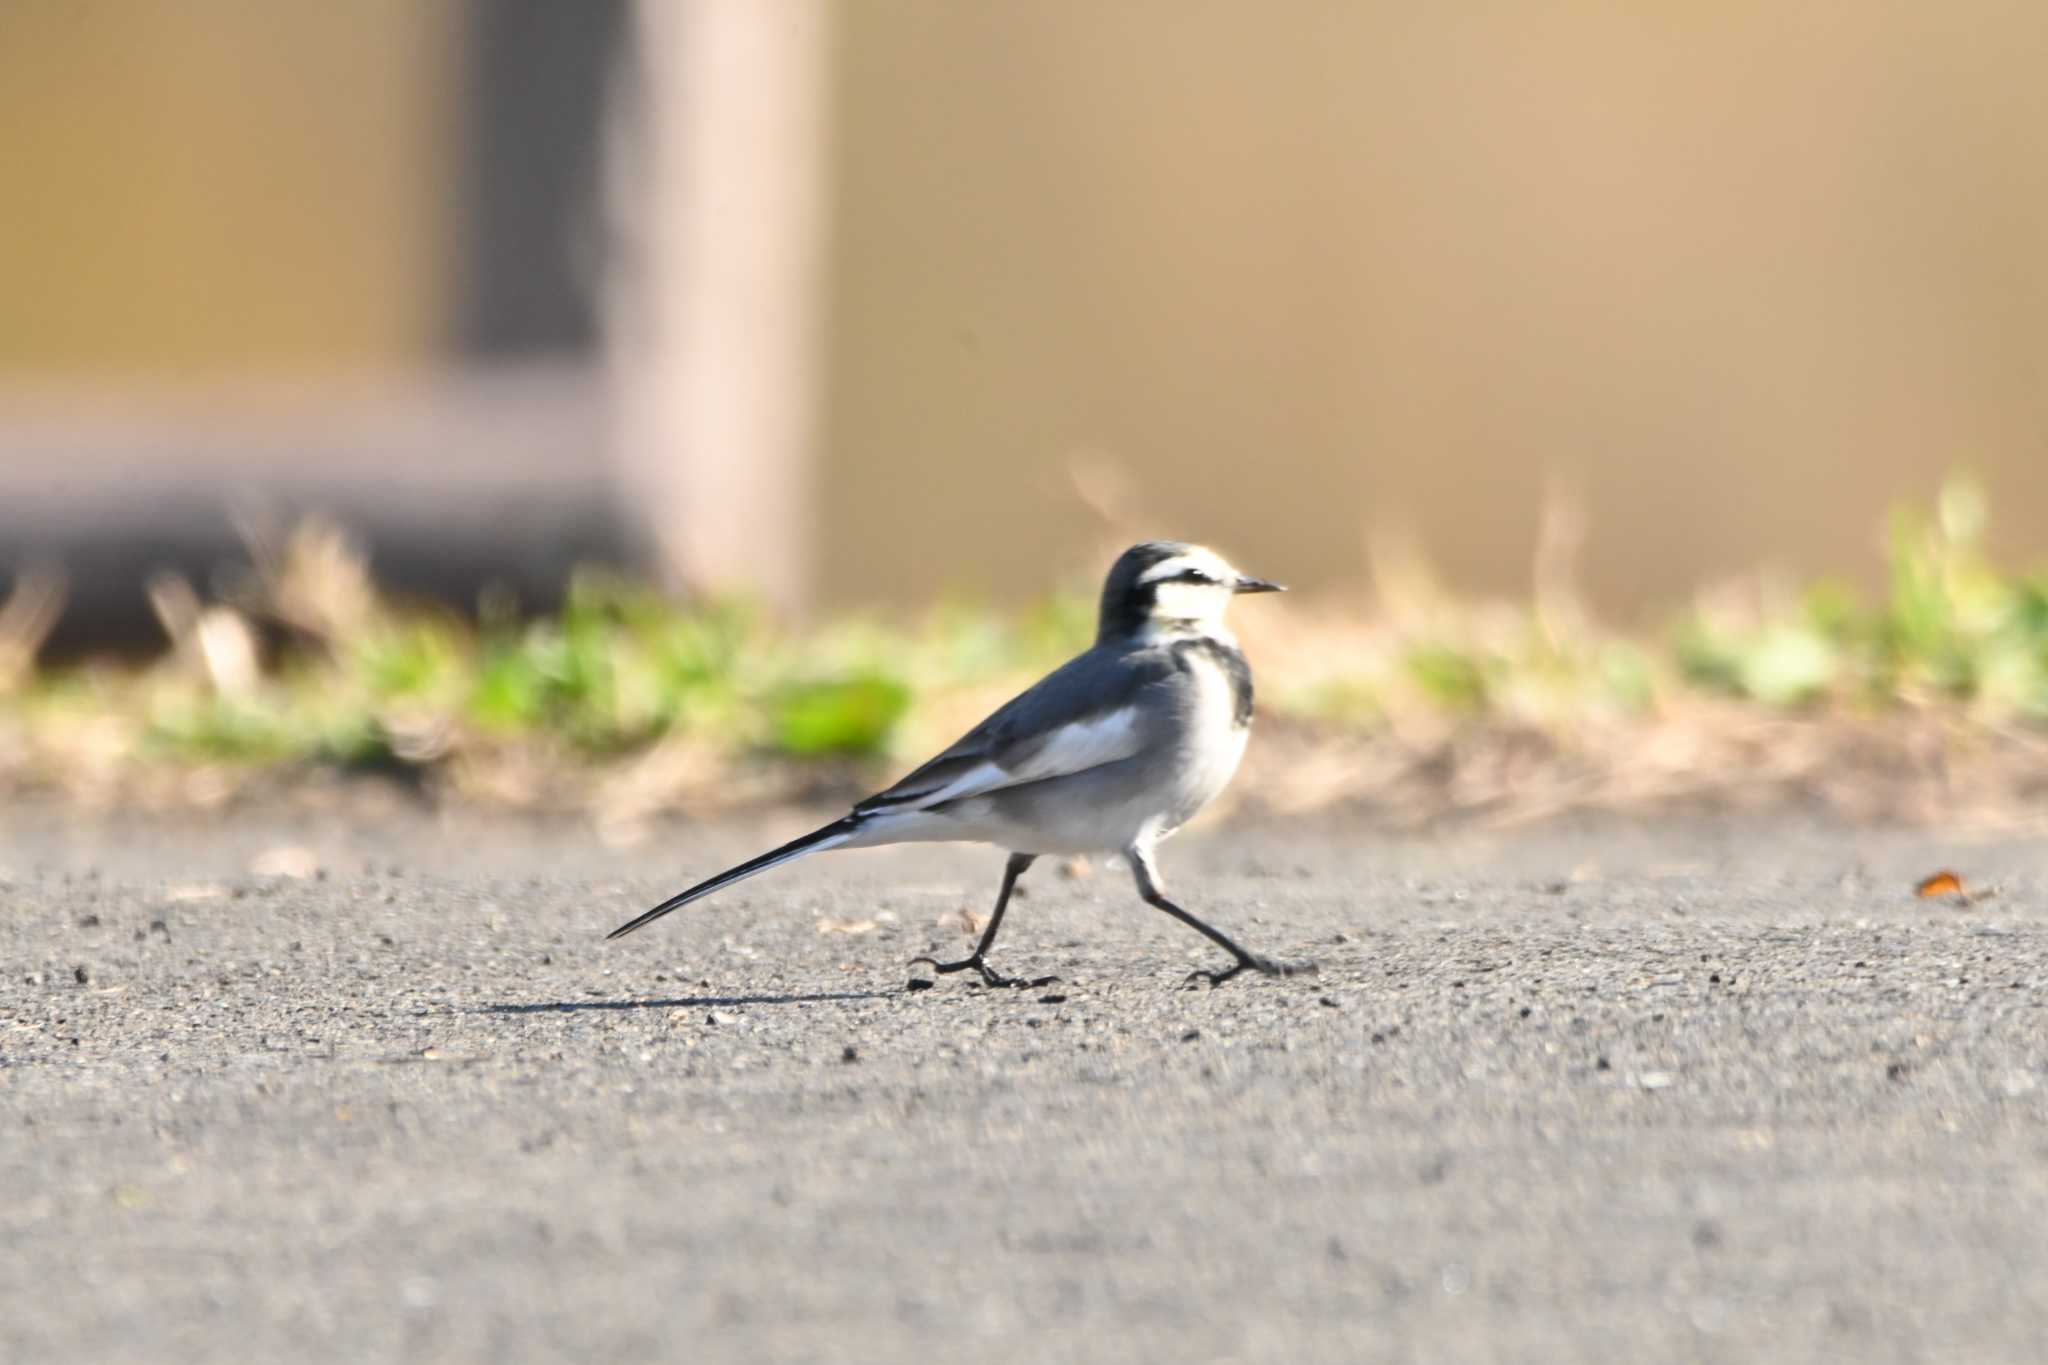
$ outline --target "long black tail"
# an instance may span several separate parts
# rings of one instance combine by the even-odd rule
[[[814,851],[837,846],[849,839],[859,823],[854,816],[848,816],[729,869],[670,898],[608,934],[607,939],[616,939],[636,930],[674,910],[735,883]]]

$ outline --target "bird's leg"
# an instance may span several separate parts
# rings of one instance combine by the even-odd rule
[[[1013,853],[1007,862],[1001,887],[989,921],[972,955],[959,961],[942,963],[929,956],[914,957],[911,964],[928,963],[937,973],[946,974],[974,969],[989,987],[1011,986],[1033,988],[1051,984],[1059,978],[1050,976],[1031,980],[1005,977],[987,965],[985,955],[996,937],[1015,884],[1036,858],[1035,854]]]
[[[1149,847],[1136,846],[1126,851],[1141,899],[1201,933],[1233,956],[1235,964],[1220,971],[1199,970],[1190,974],[1185,984],[1192,986],[1196,980],[1207,980],[1211,986],[1219,986],[1249,968],[1263,975],[1286,976],[1313,974],[1318,970],[1315,962],[1282,963],[1248,952],[1226,935],[1167,899],[1160,887]]]

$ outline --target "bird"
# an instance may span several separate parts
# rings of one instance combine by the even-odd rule
[[[1020,878],[1043,855],[1121,854],[1129,865],[1139,899],[1202,934],[1231,957],[1230,966],[1191,973],[1185,984],[1218,986],[1247,971],[1274,977],[1311,973],[1314,963],[1284,963],[1253,953],[1168,898],[1159,869],[1157,846],[1215,798],[1231,780],[1245,749],[1255,706],[1251,668],[1223,616],[1236,596],[1285,591],[1281,585],[1240,572],[1214,550],[1181,541],[1155,540],[1133,545],[1116,559],[1103,584],[1094,644],[992,713],[966,735],[886,789],[860,800],[845,816],[683,890],[608,934],[615,940],[719,890],[817,852],[913,842],[962,841],[992,844],[1009,852],[991,915],[971,955],[956,961],[915,958],[941,975],[973,970],[987,987],[1040,986],[1058,978],[1014,979],[991,967],[988,956]]]

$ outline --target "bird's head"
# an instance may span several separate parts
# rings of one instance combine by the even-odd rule
[[[1098,637],[1100,643],[1152,634],[1226,634],[1221,621],[1228,604],[1236,594],[1283,591],[1280,585],[1246,575],[1212,550],[1183,542],[1153,541],[1134,545],[1117,559],[1106,580],[1101,601]]]

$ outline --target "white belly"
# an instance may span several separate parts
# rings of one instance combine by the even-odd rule
[[[1185,823],[1225,789],[1240,764],[1249,736],[1249,725],[1239,726],[1234,722],[1235,702],[1228,676],[1211,662],[1199,657],[1194,661],[1195,697],[1181,741],[1176,787],[1159,834],[1165,834]]]

